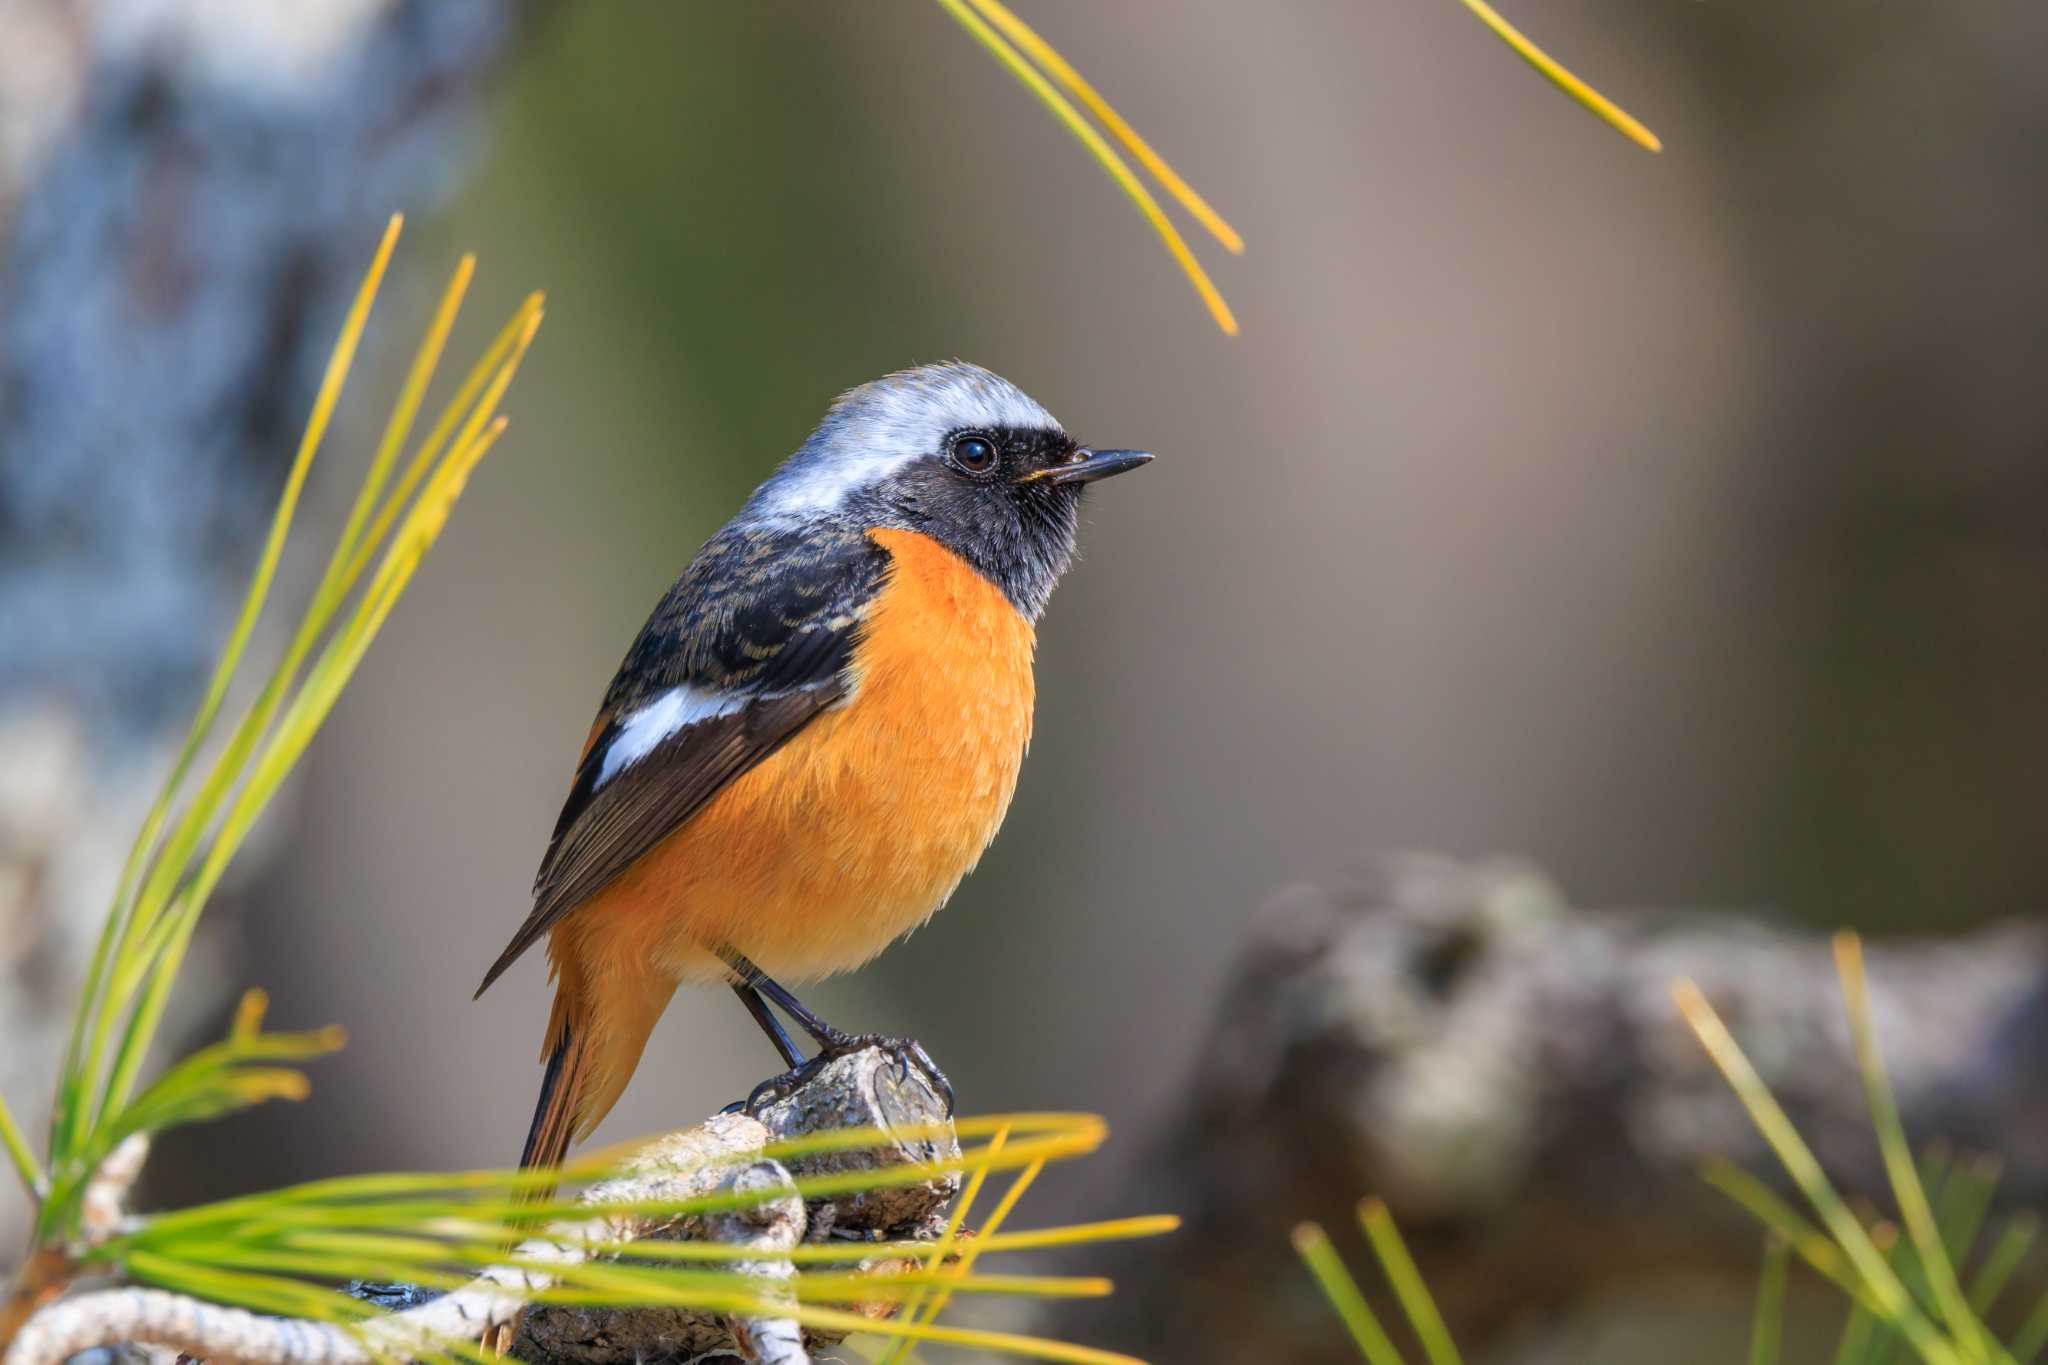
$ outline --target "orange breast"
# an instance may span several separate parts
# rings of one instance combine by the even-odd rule
[[[575,952],[601,971],[606,957],[626,970],[654,965],[674,979],[709,979],[724,974],[709,950],[729,943],[777,978],[803,981],[859,966],[942,906],[993,837],[1012,797],[1032,724],[1034,630],[997,589],[939,543],[911,531],[872,532],[894,559],[890,576],[872,604],[853,663],[855,685],[848,700],[814,720],[783,748],[720,793],[700,813],[562,923],[557,932],[577,940]]]

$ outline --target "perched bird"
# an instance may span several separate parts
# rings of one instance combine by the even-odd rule
[[[992,841],[1011,799],[1032,726],[1035,624],[1071,558],[1085,485],[1150,461],[1144,452],[1083,448],[1029,396],[988,370],[954,361],[901,371],[841,395],[807,440],[699,552],[641,629],[604,697],[535,883],[533,909],[486,975],[478,995],[544,934],[557,986],[542,1053],[546,1071],[521,1164],[554,1165],[607,1114],[628,1083],[651,1030],[680,982],[730,984],[796,1076],[823,1060],[877,1040],[845,1034],[816,1018],[778,980],[810,981],[861,965],[936,912]],[[819,1044],[807,1063],[769,1005],[772,1001]],[[915,1043],[891,1043],[904,1056],[946,1083]]]

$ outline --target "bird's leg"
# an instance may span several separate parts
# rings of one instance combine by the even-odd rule
[[[905,1078],[913,1062],[930,1078],[950,1113],[955,1099],[951,1083],[920,1043],[913,1039],[895,1039],[869,1034],[850,1034],[825,1022],[791,993],[735,950],[726,947],[719,953],[738,978],[733,987],[792,1069],[758,1086],[744,1106],[749,1110],[786,1095],[812,1078],[824,1065],[837,1058],[869,1047],[880,1047],[898,1060],[899,1078]],[[763,998],[779,1007],[820,1045],[818,1054],[807,1061],[800,1059],[789,1037],[767,1009]]]
[[[787,1067],[794,1068],[802,1064],[804,1057],[778,1018],[775,1016],[754,986],[741,982],[734,982],[731,987],[779,1053]]]

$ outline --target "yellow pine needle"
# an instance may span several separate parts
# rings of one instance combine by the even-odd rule
[[[1431,1365],[1461,1365],[1459,1354],[1443,1319],[1383,1200],[1369,1197],[1358,1205],[1357,1214],[1361,1225],[1390,1282]]]
[[[1085,1113],[1043,1111],[970,1116],[947,1123],[907,1124],[884,1132],[876,1128],[826,1130],[771,1142],[762,1148],[762,1155],[781,1160],[914,1141],[936,1141],[952,1136],[966,1143],[1005,1131],[1008,1138],[1023,1135],[1050,1137],[1091,1150],[1107,1139],[1108,1127],[1099,1116]],[[571,1174],[580,1169],[611,1170],[625,1157],[638,1150],[643,1142],[629,1142],[586,1156],[564,1169]]]
[[[346,592],[346,583],[334,583],[350,560],[364,524],[378,504],[378,498],[413,425],[475,271],[476,257],[465,253],[441,298],[427,331],[402,384],[392,412],[337,543],[322,591],[336,586]]]
[[[800,1305],[790,1315],[802,1325],[843,1333],[867,1333],[979,1349],[1002,1354],[1075,1365],[1146,1365],[1130,1355],[1008,1332],[888,1321],[878,1322],[850,1312]],[[770,1313],[778,1311],[773,1304],[762,1305]]]
[[[407,1283],[445,1289],[461,1287],[476,1276],[469,1267],[450,1269],[448,1261],[395,1259],[387,1255],[353,1257],[326,1253],[298,1253],[272,1248],[254,1248],[230,1245],[181,1245],[175,1257],[162,1257],[193,1269],[258,1270],[328,1282],[358,1279],[388,1283],[393,1270]]]
[[[429,1236],[395,1233],[312,1231],[286,1228],[278,1243],[285,1248],[323,1254],[378,1256],[396,1263],[435,1263],[452,1257],[462,1258],[468,1248]],[[494,1227],[474,1229],[491,1248],[489,1254],[498,1255],[496,1235],[500,1228]]]
[[[146,1252],[136,1252],[127,1259],[126,1268],[137,1280],[218,1303],[244,1307],[260,1312],[327,1322],[357,1321],[382,1310],[366,1302],[282,1277],[254,1275],[194,1265]]]
[[[1819,1273],[1839,1285],[1854,1301],[1875,1304],[1836,1244],[1809,1223],[1757,1177],[1730,1162],[1718,1158],[1706,1164],[1701,1178],[1747,1211]]]
[[[1988,1348],[1983,1329],[1972,1313],[1948,1255],[1912,1155],[1888,1077],[1876,1044],[1860,939],[1850,932],[1837,934],[1832,942],[1853,1044],[1879,1146],[1908,1233],[1916,1249],[1922,1270],[1952,1334],[1980,1358]]]
[[[172,886],[184,875],[196,846],[226,792],[241,773],[285,680],[282,666],[237,730],[163,849],[136,902],[135,912],[122,928],[112,966],[114,985],[103,1005],[84,1075],[94,1078],[113,1020],[148,972],[156,976],[130,1020],[105,1089],[93,1099],[92,1122],[127,1100],[156,1024],[171,975],[182,956],[180,945],[204,904],[204,893],[173,899]],[[267,593],[304,479],[332,417],[403,220],[395,214],[348,313],[329,361],[243,611],[224,654],[217,679],[224,690]],[[209,695],[200,712],[209,724],[218,702]],[[139,937],[147,947],[142,953],[128,953]]]
[[[1232,254],[1241,254],[1245,246],[1240,235],[1177,173],[1154,150],[1069,62],[1000,0],[968,0],[984,18],[1070,92],[1182,206]]]
[[[1040,1298],[1094,1298],[1109,1295],[1114,1288],[1109,1278],[1093,1276],[977,1275],[961,1279],[949,1269],[938,1271],[910,1271],[881,1274],[842,1273],[805,1275],[794,1282],[798,1298],[855,1305],[870,1300],[907,1299],[916,1291],[937,1286],[948,1292]]]
[[[2002,1293],[2014,1272],[2025,1259],[2039,1231],[2040,1220],[2030,1212],[2022,1211],[2011,1218],[1977,1271],[1970,1288],[1970,1307],[1979,1315],[1988,1313]]]
[[[328,1178],[282,1189],[155,1215],[148,1228],[168,1232],[217,1222],[236,1223],[268,1215],[295,1220],[417,1219],[428,1208],[471,1214],[494,1205],[446,1202],[465,1196],[515,1193],[560,1180],[556,1172],[496,1169],[453,1172],[404,1172]],[[799,1192],[814,1198],[921,1180],[946,1171],[996,1170],[1083,1155],[1096,1149],[1107,1129],[1100,1119],[1090,1115],[1022,1114],[962,1118],[958,1126],[965,1135],[1018,1127],[1050,1134],[1046,1137],[1007,1142],[1002,1150],[979,1149],[947,1161],[798,1178]],[[538,1206],[508,1203],[502,1207],[529,1217],[588,1217],[597,1212],[679,1216],[721,1211],[737,1206],[731,1195],[709,1195],[681,1201],[618,1201],[597,1205],[569,1202]],[[1005,1236],[1014,1248],[1162,1234],[1179,1226],[1172,1216],[1151,1216]],[[902,1138],[903,1130],[840,1130],[767,1144],[759,1154],[780,1157],[881,1146]],[[609,1179],[625,1173],[627,1160],[645,1146],[644,1141],[620,1145],[570,1163],[564,1174],[576,1183]],[[880,1244],[862,1253],[926,1254],[930,1244],[917,1243],[887,1249]]]
[[[32,1198],[38,1197],[44,1192],[45,1177],[42,1167],[25,1135],[4,1099],[0,1099],[0,1140],[23,1185],[25,1192]]]
[[[394,215],[345,319],[344,326],[330,356],[256,572],[242,618],[237,623],[221,663],[227,672],[216,677],[223,691],[256,620],[277,567],[299,495],[313,459],[329,427],[402,224],[402,216]],[[167,896],[170,884],[179,876],[204,827],[203,806],[196,803],[144,890],[145,903],[157,887]],[[216,776],[233,776],[235,759],[226,755],[216,767]],[[208,702],[217,705],[209,692]]]
[[[151,978],[131,1019],[107,1094],[112,1104],[125,1102],[166,1003],[168,992],[201,908],[256,819],[312,739],[443,523],[470,470],[502,430],[502,421],[478,430],[503,392],[539,323],[539,310],[528,309],[513,352],[492,378],[454,449],[443,460],[412,509],[376,578],[350,622],[330,645],[292,701],[221,826],[196,876],[181,896],[182,908],[171,937],[151,967]],[[288,681],[297,661],[289,656],[272,681]],[[239,761],[231,773],[221,774],[223,789],[242,770]]]
[[[340,1178],[164,1215],[94,1253],[95,1261],[140,1265],[137,1277],[243,1306],[346,1322],[357,1310],[267,1271],[313,1279],[397,1278],[439,1285],[489,1264],[503,1264],[506,1223],[534,1209],[498,1195],[532,1178],[532,1172],[473,1172]],[[637,1302],[712,1312],[793,1316],[806,1326],[1086,1365],[1135,1365],[1128,1356],[1021,1335],[941,1326],[903,1314],[882,1323],[828,1305],[929,1300],[932,1290],[1049,1298],[1107,1294],[1111,1284],[1099,1277],[966,1274],[928,1243],[798,1247],[790,1260],[828,1265],[898,1256],[922,1262],[917,1270],[890,1275],[829,1271],[799,1280],[795,1307],[764,1295],[758,1280],[731,1270],[743,1249],[702,1245],[592,1241],[586,1250],[658,1260],[724,1262],[697,1268],[593,1260],[566,1270],[555,1262],[533,1262],[562,1280],[543,1300],[567,1304]],[[952,1161],[832,1176],[833,1187],[875,1187],[903,1179],[929,1178],[935,1165],[967,1170],[972,1197],[995,1171],[1023,1166],[978,1238],[965,1242],[958,1233],[973,1201],[963,1197],[951,1228],[952,1243],[980,1254],[1162,1234],[1179,1224],[1171,1217],[1136,1218],[1002,1235],[999,1228],[1045,1163],[1092,1151],[1107,1130],[1099,1119],[1085,1115],[1023,1115],[961,1120],[963,1131],[992,1133],[989,1144]],[[420,502],[426,507],[474,458],[460,450],[429,480]],[[710,1197],[646,1205],[649,1212],[708,1211],[720,1201]],[[389,555],[409,560],[418,509],[393,539]],[[873,1147],[887,1134],[831,1134],[824,1146]],[[590,1219],[600,1207],[563,1202],[557,1213]],[[387,602],[391,585],[381,575],[370,600]],[[616,1157],[613,1166],[588,1168],[589,1179],[620,1172]],[[1021,1141],[1012,1135],[1013,1123],[1034,1131]],[[468,1359],[453,1345],[449,1357]]]
[[[532,1206],[509,1201],[495,1204],[422,1204],[379,1208],[366,1216],[386,1225],[401,1224],[449,1241],[416,1240],[419,1245],[459,1256],[499,1254],[506,1219],[532,1216]],[[1180,1219],[1170,1216],[1150,1216],[976,1237],[975,1246],[981,1255],[1097,1244],[1159,1236],[1179,1229]],[[629,1256],[638,1260],[678,1263],[723,1263],[756,1258],[744,1247],[712,1242],[602,1240],[574,1243],[593,1256]],[[806,1244],[793,1248],[783,1257],[799,1265],[836,1265],[869,1260],[919,1260],[931,1255],[931,1241]],[[267,1229],[278,1228],[284,1245],[316,1249],[353,1247],[359,1238],[374,1238],[380,1234],[307,1230],[304,1225],[280,1226],[244,1219],[242,1224],[253,1235],[267,1235]],[[576,1205],[557,1210],[562,1217],[587,1214],[588,1206]],[[443,1216],[459,1211],[468,1217]]]
[[[225,1090],[251,1105],[271,1099],[304,1100],[311,1092],[310,1083],[303,1072],[282,1068],[239,1068],[222,1079],[221,1084]]]
[[[923,1310],[920,1320],[927,1325],[934,1322],[947,1305],[954,1289],[964,1286],[972,1274],[980,1249],[976,1241],[970,1241],[961,1255],[957,1266],[946,1268],[946,1280],[935,1292],[928,1306]],[[1040,1159],[1022,1170],[1006,1191],[985,1223],[985,1230],[991,1233],[998,1231],[1046,1165]]]
[[[1751,1120],[1847,1257],[1873,1300],[1872,1309],[1895,1326],[1929,1365],[1963,1365],[1963,1357],[1943,1340],[1931,1321],[1919,1309],[1871,1237],[1827,1179],[1814,1155],[1696,984],[1683,978],[1673,986],[1673,998],[1684,1018],[1749,1113]]]
[[[1016,1233],[986,1234],[977,1239],[982,1254],[1042,1249],[1153,1237],[1178,1231],[1182,1220],[1175,1215],[1152,1215]]]
[[[573,1282],[566,1287],[545,1291],[537,1297],[549,1302],[579,1304],[619,1303],[626,1296],[637,1302],[731,1315],[785,1317],[805,1326],[841,1332],[875,1334],[912,1340],[981,1348],[1003,1354],[1080,1365],[1144,1365],[1127,1355],[1015,1333],[871,1319],[861,1314],[762,1294],[758,1277],[735,1275],[671,1284],[668,1277],[647,1274],[641,1267],[585,1263],[569,1266],[553,1265],[550,1270]]]
[[[925,1261],[926,1270],[934,1270],[943,1265],[951,1254],[966,1216],[978,1198],[989,1173],[989,1167],[983,1166],[972,1172],[960,1196],[956,1199],[942,1234],[931,1249]],[[880,1359],[877,1365],[893,1365],[908,1353],[909,1338],[899,1338]],[[901,1313],[906,1320],[915,1321],[926,1296],[921,1291],[913,1296]],[[1009,1129],[1000,1127],[993,1135],[987,1149],[991,1158],[1000,1152],[1008,1137]]]
[[[1125,161],[1057,88],[964,0],[937,0],[941,7],[989,51],[1075,136],[1139,209],[1195,289],[1225,335],[1237,336],[1239,329],[1233,313],[1161,206]]]
[[[229,1042],[242,1042],[256,1037],[260,1032],[262,1022],[267,1012],[269,1000],[266,992],[260,988],[250,988],[241,996],[230,1027]]]
[[[857,1192],[888,1185],[916,1183],[936,1175],[957,1171],[970,1172],[985,1168],[990,1172],[1021,1168],[1037,1162],[1067,1159],[1094,1151],[1094,1146],[1048,1139],[1029,1143],[1012,1143],[999,1153],[948,1159],[920,1165],[797,1177],[794,1184],[807,1200]],[[706,1211],[742,1206],[730,1201],[730,1196],[719,1196]]]
[[[422,1281],[426,1275],[443,1275],[461,1282],[493,1264],[575,1278],[580,1272],[562,1266],[558,1258],[504,1256],[500,1240],[458,1246],[424,1237],[389,1234],[325,1234],[256,1242],[184,1239],[162,1254],[185,1264],[273,1270],[331,1280],[360,1279]],[[852,1303],[907,1299],[919,1288],[945,1283],[953,1277],[945,1270],[822,1273],[804,1276],[795,1286],[800,1297],[827,1302]],[[759,1288],[756,1280],[729,1270],[730,1263],[746,1257],[729,1255],[709,1270],[682,1271],[642,1265],[616,1266],[595,1262],[591,1274],[647,1276],[662,1294],[685,1294],[709,1287],[743,1291]],[[1067,1276],[980,1275],[959,1286],[964,1292],[1052,1298],[1099,1297],[1110,1292],[1111,1282],[1101,1277]],[[593,1285],[585,1280],[571,1289],[588,1290]]]
[[[531,315],[511,356],[500,368],[458,442],[437,467],[394,539],[356,614],[311,673],[277,733],[202,872],[201,886],[208,890],[234,848],[230,833],[238,837],[304,750],[442,527],[470,472],[504,429],[504,420],[488,414],[512,376],[540,317]]]
[[[1153,1237],[1179,1230],[1181,1219],[1170,1215],[1156,1215],[1018,1232],[982,1233],[973,1240],[978,1254],[985,1255],[1107,1243]],[[919,1241],[805,1245],[794,1248],[785,1257],[798,1264],[833,1264],[872,1259],[920,1259],[930,1255],[934,1243]],[[592,1251],[655,1260],[716,1262],[748,1259],[751,1254],[742,1249],[713,1243],[672,1242],[587,1244]],[[507,1214],[523,1212],[527,1206],[507,1204]]]
[[[402,1279],[407,1282],[446,1290],[468,1283],[482,1267],[445,1255],[432,1243],[409,1255],[396,1254],[394,1238],[355,1250],[297,1252],[275,1248],[201,1243],[180,1247],[175,1258],[163,1257],[192,1269],[256,1270],[326,1281]],[[621,1303],[637,1297],[695,1307],[715,1307],[717,1299],[758,1293],[759,1278],[737,1270],[677,1272],[646,1267],[597,1264],[564,1267],[558,1260],[511,1258],[496,1263],[511,1269],[533,1269],[559,1281],[564,1300]],[[942,1282],[942,1274],[914,1272],[866,1275],[851,1273],[806,1276],[793,1283],[799,1301],[838,1304],[899,1301],[921,1288]],[[1101,1277],[983,1275],[957,1285],[962,1292],[1042,1299],[1093,1298],[1111,1293],[1111,1282]],[[554,1290],[535,1290],[538,1298],[553,1301]]]
[[[1636,144],[1653,153],[1661,151],[1661,141],[1648,128],[1584,82],[1544,52],[1483,0],[1462,0],[1463,4],[1522,59],[1574,100]]]
[[[174,935],[165,946],[133,1015],[107,1092],[112,1106],[125,1102],[168,999],[168,993],[202,907],[256,819],[309,744],[443,522],[469,468],[503,428],[500,421],[449,456],[414,509],[379,578],[343,635],[333,642],[292,703],[224,821],[196,877],[182,897]]]
[[[136,932],[152,926],[138,923],[144,903],[128,904],[176,793],[210,730],[251,636],[273,580],[311,462],[331,420],[374,299],[402,228],[402,215],[393,215],[349,310],[326,369],[251,582],[186,739],[137,837],[117,887],[114,907],[88,973],[84,999],[94,1001],[119,957],[118,947],[132,943]],[[94,1009],[80,1008],[63,1070],[65,1092],[54,1120],[52,1149],[64,1156],[74,1155],[82,1135],[79,1119],[89,1126],[98,1111],[99,1099],[86,1091],[97,1079],[123,994],[113,991]],[[167,848],[152,883],[163,879],[162,866],[174,863],[167,876],[177,876],[204,826],[189,817],[172,836],[185,852],[174,857]],[[87,1016],[93,1016],[89,1047],[80,1057]]]
[[[1312,1222],[1303,1222],[1292,1231],[1292,1244],[1369,1365],[1403,1365],[1400,1355],[1370,1307],[1358,1285],[1345,1266],[1322,1227]]]
[[[365,568],[409,498],[438,459],[458,423],[469,413],[478,395],[519,342],[531,318],[541,312],[545,297],[537,292],[527,297],[473,366],[415,454],[404,475],[355,546],[344,575],[351,583]]]

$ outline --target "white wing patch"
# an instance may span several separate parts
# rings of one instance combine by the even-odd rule
[[[747,696],[706,691],[685,684],[669,690],[628,715],[605,753],[593,790],[601,788],[627,767],[644,758],[661,743],[690,725],[736,712],[747,703]]]

